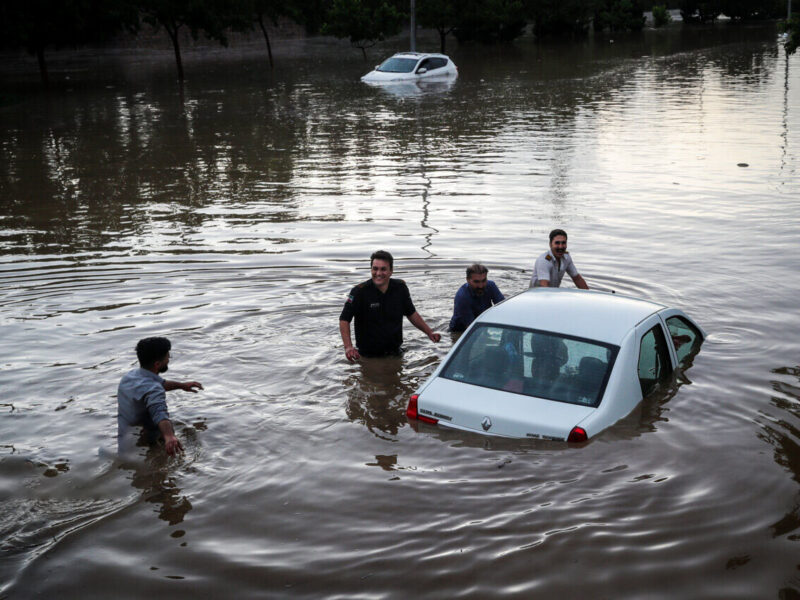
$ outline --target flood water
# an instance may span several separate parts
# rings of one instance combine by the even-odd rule
[[[454,598],[798,598],[800,586],[800,56],[786,59],[772,26],[720,27],[713,30],[672,29],[627,39],[451,49],[461,74],[454,83],[373,88],[357,82],[366,69],[358,50],[318,41],[294,41],[269,76],[261,48],[188,56],[186,90],[177,90],[170,55],[68,55],[50,62],[55,89],[46,95],[37,91],[35,67],[3,66],[0,137],[0,598]],[[481,260],[506,296],[523,290],[551,227],[565,227],[576,264],[590,286],[681,307],[710,333],[693,366],[672,387],[587,444],[503,440],[409,425],[404,413],[408,397],[452,347],[446,328],[466,264]],[[134,343],[150,335],[168,335],[174,344],[169,379],[202,381],[205,392],[169,392],[169,408],[186,451],[181,460],[141,447],[141,462],[116,461],[116,383],[135,364]],[[395,276],[406,280],[419,313],[444,337],[436,346],[406,322],[403,358],[347,363],[338,332],[338,314],[351,286],[368,278],[368,254],[381,247],[395,254]],[[371,54],[370,65],[396,48],[387,45]]]

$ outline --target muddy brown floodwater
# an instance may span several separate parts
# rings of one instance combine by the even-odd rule
[[[173,84],[171,58],[73,54],[51,62],[55,90],[41,95],[25,69],[7,67],[2,85],[7,100],[0,117],[0,598],[795,598],[800,597],[800,95],[800,57],[785,58],[772,25],[694,30],[677,26],[635,38],[493,48],[453,47],[460,74],[454,83],[372,88],[357,82],[368,67],[348,47],[314,40],[293,42],[299,53],[281,55],[271,77],[261,51],[189,57],[184,94]],[[410,426],[403,414],[408,397],[450,349],[449,334],[436,346],[406,323],[404,357],[347,364],[338,334],[338,314],[351,286],[367,277],[369,252],[384,247],[396,256],[395,276],[407,280],[418,311],[444,334],[465,265],[479,259],[505,294],[522,291],[554,225],[567,229],[575,263],[590,285],[681,307],[711,334],[692,367],[668,390],[581,448],[553,442],[512,441]],[[136,340],[160,333],[174,341],[170,377],[203,381],[205,392],[167,394],[186,456],[178,460],[144,449],[137,463],[115,461],[115,392],[120,376],[133,366]]]

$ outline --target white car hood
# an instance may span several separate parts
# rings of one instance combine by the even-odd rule
[[[476,431],[485,434],[505,437],[565,440],[573,428],[598,409],[591,407],[543,399],[510,392],[491,389],[437,377],[419,394],[418,407],[420,415],[438,419],[440,425]]]
[[[384,72],[374,70],[360,78],[362,82],[386,82],[391,81],[414,80],[418,79],[418,75],[413,72],[408,73]]]

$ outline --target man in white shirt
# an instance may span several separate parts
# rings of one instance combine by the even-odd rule
[[[559,287],[565,273],[569,274],[576,286],[581,289],[589,289],[588,285],[578,272],[571,257],[567,251],[567,233],[561,229],[554,229],[549,233],[550,249],[538,257],[535,263],[529,287]]]

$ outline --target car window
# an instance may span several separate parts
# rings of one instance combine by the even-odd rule
[[[434,57],[429,59],[430,62],[428,68],[430,70],[441,68],[446,66],[447,60],[442,58]]]
[[[413,71],[417,63],[417,59],[409,58],[391,57],[382,63],[377,70],[382,72],[403,73],[409,73]]]
[[[444,378],[475,385],[558,401],[591,406],[598,406],[619,347],[580,338],[567,337],[540,331],[481,323],[474,326],[450,358],[440,374]]]
[[[680,366],[687,369],[691,364],[694,357],[699,351],[703,341],[703,336],[696,327],[683,318],[678,316],[673,316],[666,320],[672,342],[675,348]]]
[[[643,396],[650,394],[658,384],[667,380],[671,374],[672,368],[666,340],[661,325],[656,325],[645,334],[641,340],[638,367],[638,375]]]
[[[431,59],[425,59],[420,62],[419,68],[418,66],[417,71],[418,71],[423,68],[429,70],[432,68],[431,63]]]

